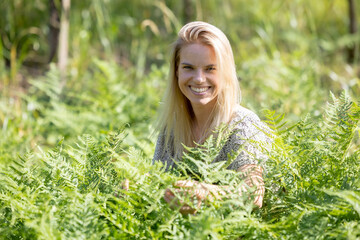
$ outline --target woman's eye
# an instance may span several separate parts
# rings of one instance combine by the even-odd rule
[[[183,66],[183,69],[192,69],[192,67],[190,66]]]
[[[215,71],[217,69],[214,67],[208,67],[207,70],[210,71]]]

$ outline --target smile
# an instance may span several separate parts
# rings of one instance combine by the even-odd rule
[[[198,93],[202,93],[207,91],[207,90],[211,88],[209,87],[198,88],[190,86],[191,90]]]

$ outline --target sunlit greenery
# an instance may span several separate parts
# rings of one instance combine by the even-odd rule
[[[151,160],[156,139],[153,129],[157,111],[166,85],[170,45],[185,20],[183,1],[148,0],[116,1],[112,0],[72,1],[70,18],[69,59],[66,85],[61,89],[56,55],[49,64],[50,49],[49,38],[49,0],[1,0],[0,5],[1,20],[0,74],[0,239],[264,239],[358,239],[360,235],[360,198],[359,139],[360,101],[359,56],[360,34],[348,34],[349,18],[347,0],[253,0],[192,0],[191,19],[208,21],[223,30],[232,44],[242,91],[242,104],[254,111],[275,130],[274,146],[270,152],[265,175],[266,191],[263,209],[254,209],[247,197],[205,203],[195,216],[184,216],[169,207],[162,198],[164,192],[175,180],[192,177],[180,172],[163,172],[160,165],[152,165]],[[218,182],[236,178],[236,173],[219,168]],[[209,161],[215,152],[209,139],[206,153],[200,154],[198,161]],[[347,63],[347,47],[357,47],[355,62]],[[130,190],[126,192],[121,188],[124,178],[130,179]],[[360,14],[360,3],[356,2],[356,12]],[[60,8],[61,0],[54,0],[55,5]],[[217,168],[210,164],[207,169]]]

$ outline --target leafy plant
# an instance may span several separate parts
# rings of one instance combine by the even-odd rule
[[[179,168],[183,175],[173,172],[165,172],[161,163],[152,164],[151,159],[136,149],[126,147],[125,141],[127,134],[126,128],[93,137],[89,135],[82,135],[74,144],[68,145],[61,141],[52,150],[28,154],[11,160],[10,164],[2,166],[0,172],[0,234],[6,238],[43,239],[97,239],[101,238],[158,239],[170,238],[175,239],[252,239],[256,238],[277,239],[307,238],[312,239],[357,239],[360,235],[359,216],[359,167],[357,163],[359,156],[359,150],[353,147],[359,129],[360,107],[345,94],[338,99],[333,96],[333,102],[327,106],[325,117],[317,122],[308,117],[290,127],[283,123],[282,118],[272,113],[268,114],[270,126],[278,133],[266,164],[266,173],[264,177],[266,186],[265,207],[256,210],[246,196],[232,196],[232,198],[203,203],[196,215],[183,216],[176,210],[172,210],[162,198],[166,188],[173,188],[172,184],[177,180],[190,178],[194,175],[194,163],[202,176],[197,179],[210,182],[217,181],[229,182],[229,175],[236,179],[237,172],[225,170],[226,163],[211,164],[211,160],[217,155],[216,146],[222,147],[214,138],[209,138],[204,144],[194,148],[188,148],[183,160],[189,160],[193,165],[181,164]],[[127,191],[122,188],[124,179],[130,179],[130,187]],[[205,169],[213,171],[206,176]],[[183,198],[191,204],[189,199]]]

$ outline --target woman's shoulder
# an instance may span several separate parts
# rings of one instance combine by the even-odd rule
[[[270,137],[271,131],[264,122],[262,122],[256,113],[244,107],[237,105],[235,109],[229,126],[230,130],[230,135],[220,152],[216,160],[216,161],[227,160],[228,156],[236,152],[237,155],[235,160],[227,168],[236,170],[240,167],[246,164],[257,164],[261,161],[265,161],[267,158],[263,152],[269,145],[271,141]]]
[[[261,121],[258,115],[252,111],[242,106],[237,105],[234,111],[232,119],[229,126],[237,133],[236,135],[241,137],[250,138],[258,140],[264,140],[268,141],[268,137],[272,135],[271,129],[267,126],[265,122]]]
[[[257,114],[250,110],[242,106],[238,105],[237,105],[234,110],[232,118],[230,122],[230,124],[234,124],[236,125],[239,123],[257,123],[261,122],[261,121]]]

